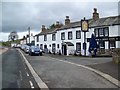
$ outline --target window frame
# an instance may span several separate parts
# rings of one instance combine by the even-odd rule
[[[56,34],[54,34],[56,33],[52,34],[52,41],[55,41],[56,39]]]
[[[77,42],[76,45],[76,52],[79,52],[77,53],[81,52],[81,42]],[[80,48],[80,50],[77,48],[79,43],[80,47],[78,48]]]
[[[65,40],[65,32],[62,32],[61,35],[61,40]],[[64,34],[64,39],[63,37]]]
[[[99,27],[101,28],[96,28],[94,29],[95,37],[109,37],[109,27]]]
[[[116,41],[109,41],[109,49],[114,48],[116,48]],[[111,43],[115,45],[113,46],[111,46]]]
[[[47,41],[47,35],[44,35],[44,41]]]
[[[72,40],[72,35],[73,37],[72,32],[73,31],[69,31],[68,34],[68,40]],[[71,38],[70,36],[71,33]]]
[[[81,31],[79,30],[77,31],[76,32],[76,39],[81,39]],[[80,37],[78,37],[78,33],[77,35],[78,32]]]
[[[39,42],[39,36],[37,34],[36,41],[37,42]]]

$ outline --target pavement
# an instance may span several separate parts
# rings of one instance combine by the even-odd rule
[[[94,58],[90,57],[86,57],[72,56],[67,56],[59,55],[49,54],[45,54],[45,56],[50,56],[51,57],[60,59],[72,62],[79,64],[81,64],[92,68],[100,71],[107,74],[120,81],[120,74],[119,69],[120,71],[120,65],[115,64],[112,60],[112,57],[92,57]]]
[[[8,50],[8,48],[0,46],[0,89],[2,89],[2,54]]]
[[[4,47],[0,47],[0,55],[8,50],[8,48]]]

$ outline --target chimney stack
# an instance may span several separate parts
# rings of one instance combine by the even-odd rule
[[[60,28],[60,24],[59,21],[56,21],[55,29],[56,28]]]
[[[41,27],[42,31],[46,30],[45,25],[42,25],[42,29]]]
[[[95,21],[99,19],[99,13],[97,13],[97,8],[94,8],[93,16],[93,20],[95,20]]]
[[[66,16],[65,23],[65,25],[69,24],[70,22],[69,16]]]

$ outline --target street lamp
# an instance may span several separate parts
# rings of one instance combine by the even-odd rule
[[[89,26],[88,20],[85,19],[85,16],[84,19],[81,19],[81,29],[84,33],[84,41],[83,46],[84,52],[84,56],[86,56],[86,32],[88,32]]]

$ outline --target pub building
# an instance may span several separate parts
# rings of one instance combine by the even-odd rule
[[[120,24],[120,16],[114,16],[104,17],[100,18],[96,8],[94,8],[93,11],[92,17],[91,19],[87,19],[89,24],[89,28],[87,32],[86,33],[86,53],[83,47],[84,39],[84,33],[81,29],[81,20],[79,20],[75,22],[71,22],[71,21],[69,17],[70,16],[66,16],[65,20],[64,25],[59,25],[61,24],[57,21],[55,28],[53,28],[49,30],[46,29],[45,25],[42,25],[41,31],[39,34],[35,35],[35,45],[39,46],[42,49],[46,51],[47,48],[47,51],[53,53],[57,53],[61,52],[61,54],[66,55],[70,55],[75,53],[83,55],[86,54],[86,56],[89,56],[90,54],[88,50],[89,48],[89,42],[92,34],[94,34],[96,38],[98,46],[98,50],[97,54],[111,54],[111,51],[115,48],[120,48],[120,30],[119,32]]]

